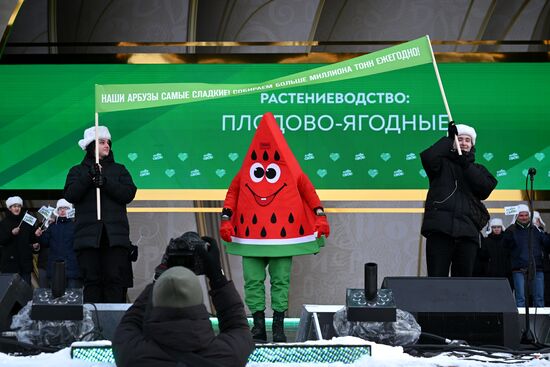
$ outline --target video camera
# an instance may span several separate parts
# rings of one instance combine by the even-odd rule
[[[187,232],[179,237],[171,239],[166,249],[166,264],[168,268],[175,266],[183,266],[193,271],[197,275],[203,275],[205,270],[204,262],[198,251],[201,248],[208,252],[209,243],[204,240],[195,232]]]

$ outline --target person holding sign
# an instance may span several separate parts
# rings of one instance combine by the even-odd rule
[[[489,217],[487,210],[481,201],[486,199],[497,185],[497,180],[484,166],[475,162],[475,147],[477,135],[475,129],[467,125],[455,123],[451,121],[448,128],[448,136],[440,138],[436,143],[421,153],[421,161],[429,180],[429,188],[425,204],[425,209],[421,232],[426,239],[426,256],[428,277],[449,277],[449,268],[452,277],[467,277],[472,276],[477,251],[480,246],[481,235],[480,230],[487,224]],[[457,150],[455,135],[459,145]]]
[[[129,237],[129,226],[126,207],[133,199],[137,189],[127,169],[121,164],[116,163],[111,148],[111,134],[106,126],[86,128],[83,138],[77,143],[86,153],[81,163],[71,168],[67,176],[64,191],[64,198],[75,205],[75,222],[74,246],[84,285],[84,302],[122,303],[126,301],[126,289],[132,285],[132,270],[129,258],[129,251],[131,244]],[[99,196],[101,206],[97,205]]]
[[[75,252],[73,247],[74,237],[74,221],[68,216],[68,211],[72,209],[72,204],[63,198],[57,201],[54,213],[57,218],[38,239],[41,246],[40,251],[49,250],[46,267],[48,283],[50,283],[53,276],[55,262],[62,261],[65,263],[65,268],[66,284],[68,288],[76,288],[80,287],[80,274]]]
[[[27,213],[23,214],[22,209],[23,201],[21,197],[17,196],[12,196],[5,201],[9,211],[5,219],[0,222],[0,246],[2,254],[1,258],[0,269],[1,273],[17,273],[31,286],[31,279],[33,251],[37,251],[39,247],[36,236],[39,235],[39,228],[35,231],[33,226],[37,219]]]

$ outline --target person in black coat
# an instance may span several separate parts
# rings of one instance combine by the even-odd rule
[[[81,163],[71,168],[67,176],[64,191],[64,197],[75,206],[75,228],[74,245],[84,285],[84,302],[122,303],[126,301],[126,289],[132,286],[132,270],[129,258],[129,251],[131,244],[129,237],[129,226],[126,207],[133,199],[137,190],[129,173],[124,166],[115,162],[111,146],[111,135],[106,127],[98,127],[99,156],[99,164],[95,163],[95,126],[85,130],[83,139],[79,141],[79,146],[87,152]],[[97,219],[96,188],[100,188],[101,206],[101,220]]]
[[[72,209],[72,205],[64,199],[59,199],[57,203],[55,211],[57,218],[38,239],[41,246],[41,251],[47,249],[49,253],[46,266],[47,275],[50,285],[54,274],[54,264],[59,261],[63,261],[65,266],[65,272],[66,284],[68,288],[77,288],[81,286],[79,269],[75,251],[73,247],[74,243],[74,232],[75,226],[73,220],[67,217],[67,211]]]
[[[30,225],[23,221],[24,214],[22,210],[23,200],[18,196],[7,198],[6,205],[9,210],[5,218],[0,223],[0,246],[2,254],[1,256],[0,273],[17,273],[31,286],[31,273],[33,269],[33,252],[38,251],[39,247],[36,236],[40,234],[38,229],[36,230]]]
[[[128,367],[153,366],[166,367],[170,366],[201,367],[217,366],[238,367],[246,365],[248,357],[255,347],[248,325],[243,303],[232,282],[227,280],[221,270],[218,247],[214,240],[209,239],[210,245],[209,250],[200,249],[199,254],[204,260],[206,276],[209,280],[210,292],[219,323],[219,335],[215,336],[203,299],[201,287],[197,276],[190,270],[182,266],[173,266],[163,270],[154,284],[149,284],[122,318],[116,330],[112,343],[115,360],[118,367]]]
[[[482,241],[480,253],[480,258],[484,266],[483,276],[490,277],[503,277],[509,280],[511,287],[513,287],[511,266],[510,251],[504,247],[503,241],[505,227],[504,229],[503,221],[499,218],[492,218],[489,224],[490,232]]]
[[[443,137],[430,147],[421,153],[421,161],[429,180],[429,188],[425,204],[425,209],[421,232],[426,239],[426,255],[428,276],[437,277],[448,277],[450,268],[452,276],[472,276],[477,251],[480,246],[480,229],[488,222],[487,211],[481,202],[488,197],[497,184],[497,180],[485,167],[475,162],[475,154],[476,132],[471,126],[449,122],[448,137]],[[459,155],[454,143],[456,135],[463,155]]]

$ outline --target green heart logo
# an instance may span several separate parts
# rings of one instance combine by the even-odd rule
[[[377,176],[379,172],[378,171],[377,169],[369,169],[368,171],[368,175],[373,178]]]
[[[321,169],[317,170],[317,175],[322,178],[324,178],[327,174],[328,173],[326,169]]]
[[[228,156],[229,159],[234,162],[235,161],[236,161],[239,157],[238,153],[229,153]]]
[[[382,153],[380,156],[382,160],[386,161],[386,162],[391,158],[391,154],[389,153]]]
[[[539,152],[534,155],[536,160],[537,159],[540,162],[541,161],[545,158],[545,154],[541,152]]]
[[[484,159],[487,161],[488,161],[492,160],[494,156],[493,153],[489,152],[487,152],[483,154]]]
[[[427,176],[427,174],[424,169],[421,169],[419,172],[420,176],[424,178],[428,177]]]
[[[183,162],[188,159],[188,153],[182,152],[177,155],[177,157]]]
[[[169,177],[170,178],[174,176],[175,174],[176,173],[174,169],[166,169],[165,171],[165,175]]]
[[[339,153],[330,153],[329,158],[330,156],[330,159],[334,161],[334,162],[338,160],[340,157]]]
[[[138,158],[138,154],[136,153],[130,153],[129,152],[128,157],[132,162],[136,160]]]
[[[218,177],[221,178],[226,174],[226,170],[224,169],[217,169],[215,172]]]

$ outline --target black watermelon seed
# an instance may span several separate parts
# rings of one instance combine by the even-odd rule
[[[273,213],[271,217],[271,223],[276,223],[277,221],[277,219],[275,213]]]
[[[257,160],[257,156],[255,151],[254,149],[251,155],[251,159],[253,160]]]
[[[257,214],[254,214],[252,219],[252,223],[255,224],[257,224],[257,220],[258,222],[256,215]]]
[[[289,223],[293,223],[294,222],[294,218],[292,213],[291,212],[288,219]]]
[[[260,233],[262,237],[266,237],[267,233],[265,229],[265,227],[262,227],[261,233]]]
[[[268,155],[267,151],[264,151],[263,156],[263,160],[266,161],[269,159],[269,155]]]
[[[303,235],[304,234],[304,230],[301,224],[299,231],[300,235]]]
[[[284,227],[283,227],[280,233],[281,238],[282,237],[286,237],[286,231]]]
[[[275,151],[274,159],[277,161],[281,160],[280,159],[280,156],[278,152],[279,151]]]
[[[245,232],[246,237],[247,236],[248,237],[250,233],[249,230],[248,225]]]
[[[240,219],[240,223],[243,224],[244,224],[244,218],[243,214],[241,214]]]

